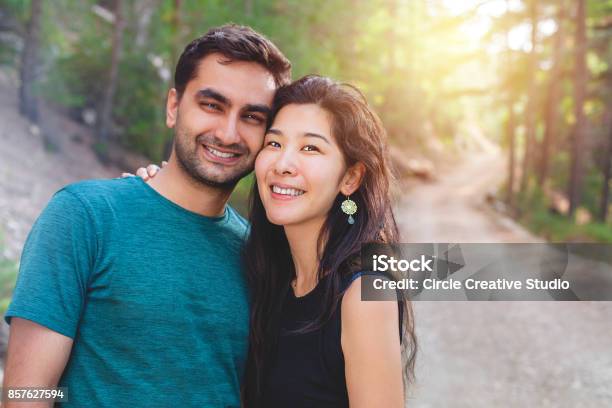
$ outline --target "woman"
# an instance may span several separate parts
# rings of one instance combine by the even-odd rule
[[[245,267],[252,290],[252,302],[249,357],[244,385],[244,401],[246,407],[348,407],[404,407],[404,383],[412,377],[416,347],[410,303],[406,300],[395,302],[361,302],[359,256],[361,245],[370,242],[397,242],[398,230],[392,213],[389,193],[390,175],[386,153],[385,132],[380,121],[356,89],[319,76],[307,76],[278,90],[274,102],[272,119],[265,136],[263,148],[255,161],[256,182],[251,195],[250,214],[251,232],[245,251]]]

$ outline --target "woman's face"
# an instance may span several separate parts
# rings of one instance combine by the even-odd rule
[[[286,226],[308,223],[313,221],[323,223],[338,193],[351,194],[354,190],[347,183],[349,176],[343,155],[331,131],[331,118],[327,111],[314,104],[291,104],[282,108],[277,114],[270,129],[265,136],[264,145],[255,162],[255,171],[259,192],[269,221],[274,224]]]

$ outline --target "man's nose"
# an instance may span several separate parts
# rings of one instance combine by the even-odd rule
[[[238,144],[240,141],[240,137],[238,129],[238,119],[236,115],[229,115],[224,118],[217,128],[216,135],[219,140],[225,145],[228,146],[234,144]]]

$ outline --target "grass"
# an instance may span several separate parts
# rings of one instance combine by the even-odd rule
[[[11,299],[18,271],[18,263],[6,258],[2,255],[4,246],[3,245],[3,235],[1,230],[0,233],[0,314],[4,315],[7,309]]]
[[[519,206],[523,215],[517,220],[531,231],[540,236],[552,242],[589,242],[612,243],[612,223],[591,222],[580,225],[576,224],[573,219],[563,215],[551,212],[544,196],[539,190],[535,189],[528,195],[519,195]]]
[[[550,213],[549,211],[539,209],[528,215],[522,217],[521,222],[531,230],[537,234],[553,242],[591,242],[612,243],[612,225],[592,222],[582,225],[577,225],[570,219],[561,215]]]

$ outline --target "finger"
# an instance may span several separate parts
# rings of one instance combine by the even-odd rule
[[[151,165],[147,166],[147,172],[150,177],[154,177],[159,170],[160,170],[159,166],[153,164],[149,164]]]
[[[140,177],[145,181],[149,179],[149,176],[146,169],[141,167],[136,171],[136,175]]]
[[[160,167],[164,168],[168,163],[167,161],[162,161],[162,166]]]

